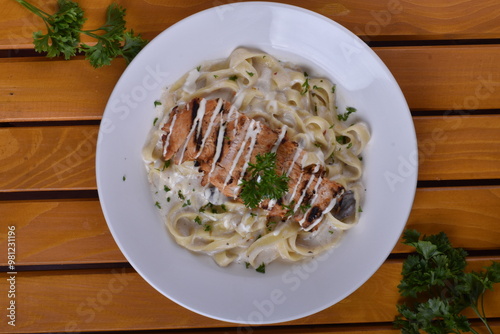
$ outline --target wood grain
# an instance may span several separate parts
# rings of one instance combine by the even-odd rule
[[[496,179],[500,174],[500,115],[490,115],[486,116],[475,116],[413,117],[418,140],[419,154],[419,180]],[[471,136],[466,140],[464,136]]]
[[[0,215],[5,226],[16,226],[17,240],[20,247],[17,253],[17,265],[25,265],[88,264],[93,263],[124,263],[126,260],[116,245],[102,214],[98,200],[67,200],[29,201],[0,201]],[[473,250],[500,250],[500,187],[468,187],[466,188],[421,188],[417,190],[413,207],[406,228],[414,228],[425,234],[433,234],[443,231],[448,235],[454,246]],[[414,251],[398,242],[392,253],[400,253]],[[6,249],[7,236],[4,232],[0,236],[0,249]],[[0,266],[8,265],[6,255],[0,254]]]
[[[95,172],[95,153],[98,130],[98,126],[53,126],[51,127],[40,127],[0,128],[0,192],[40,190],[54,190],[71,189],[75,190],[96,189]]]
[[[127,262],[115,242],[106,223],[98,200],[83,200],[23,201],[10,201],[0,202],[0,214],[4,226],[15,226],[17,243],[19,248],[16,255],[16,265],[24,265],[102,263]],[[1,233],[0,247],[7,247],[7,233]],[[6,257],[2,255],[0,265],[6,265]]]
[[[397,80],[412,110],[443,110],[445,115],[452,113],[462,115],[473,114],[479,110],[500,108],[500,46],[471,47],[450,46],[446,47],[407,47],[373,48],[386,64]],[[10,58],[0,59],[0,77],[8,79],[0,81],[0,122],[64,120],[89,120],[100,119],[110,94],[116,82],[125,68],[125,61],[118,59],[110,66],[95,70],[81,57],[71,61],[48,61],[42,58]]]
[[[112,66],[95,69],[86,61],[82,60],[66,61],[54,61],[44,58],[14,58],[12,59],[0,60],[0,77],[6,78],[0,82],[0,121],[5,122],[50,120],[54,121],[65,120],[97,120],[101,118],[110,94],[113,88],[125,67],[124,59],[116,59]]]
[[[434,234],[442,231],[446,233],[455,247],[461,247],[470,250],[500,250],[500,187],[470,187],[438,188],[418,188],[406,228],[416,229],[423,234]],[[405,252],[412,249],[398,243],[393,252]]]
[[[500,38],[500,28],[497,23],[500,16],[500,4],[495,0],[453,0],[437,3],[431,0],[414,1],[404,0],[376,0],[368,2],[361,0],[352,0],[348,2],[319,0],[305,2],[300,0],[288,0],[279,2],[303,7],[326,16],[341,24],[368,42],[374,40],[393,40],[397,39],[416,40],[492,38]],[[225,10],[230,10],[234,0],[201,0],[188,2],[148,0],[121,0],[116,1],[127,9],[127,27],[133,29],[149,39],[153,38],[171,25],[199,11],[219,5],[230,5]],[[44,29],[42,20],[13,2],[3,8],[5,14],[0,19],[0,49],[15,49],[32,48],[32,32]],[[113,1],[79,0],[88,20],[83,28],[90,29],[99,27],[104,21],[105,8]],[[55,11],[55,1],[30,0],[30,1],[51,14]],[[88,37],[82,40],[88,42]]]
[[[384,62],[396,79],[409,105],[412,110],[443,110],[445,115],[452,113],[463,115],[474,114],[477,110],[488,109],[500,109],[500,49],[500,45],[483,45],[474,47],[466,46],[449,47],[445,46],[399,47],[375,48],[373,49]]]
[[[219,327],[234,327],[235,325],[203,317],[185,309],[166,298],[151,287],[137,274],[131,269],[34,272],[20,272],[16,278],[16,286],[19,292],[16,298],[18,322],[13,332],[126,330],[169,329]],[[374,322],[391,322],[396,314],[395,306],[400,299],[396,287],[400,280],[401,262],[391,261],[386,263],[363,285],[346,299],[327,309],[316,314],[282,325],[317,325],[350,323],[367,324]],[[485,297],[485,307],[490,317],[500,317],[500,289],[488,291]],[[488,259],[472,259],[471,268],[477,268],[489,264]],[[7,280],[1,280],[0,285],[1,291],[5,291]],[[242,325],[239,330],[252,330],[250,326]],[[242,319],[246,320],[248,315],[242,315]],[[467,316],[474,317],[466,311]]]

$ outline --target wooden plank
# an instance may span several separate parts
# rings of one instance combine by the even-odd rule
[[[4,226],[14,226],[16,230],[16,241],[19,246],[16,256],[17,265],[44,265],[127,262],[116,244],[106,223],[98,200],[53,200],[51,201],[10,201],[0,202],[0,214]],[[7,233],[1,233],[0,245],[7,247]],[[6,258],[2,257],[0,265],[7,265]]]
[[[432,0],[424,0],[417,2],[406,0],[376,0],[372,1],[354,0],[347,2],[334,2],[319,0],[305,2],[300,0],[287,0],[282,3],[301,6],[331,18],[367,41],[376,40],[415,40],[493,38],[500,38],[500,28],[497,21],[500,16],[500,4],[495,0],[454,0],[438,3]],[[127,8],[126,25],[150,40],[162,31],[180,20],[199,11],[218,5],[233,4],[234,0],[208,0],[193,2],[132,0],[115,1]],[[32,32],[43,29],[43,21],[14,2],[8,2],[3,9],[5,13],[0,20],[0,49],[19,49],[32,47]],[[84,27],[88,29],[97,28],[103,23],[105,8],[113,1],[81,0],[80,3],[88,19]],[[55,1],[32,0],[30,1],[51,14],[55,11]],[[90,38],[82,38],[87,43]]]
[[[489,116],[475,116],[413,117],[418,140],[419,152],[419,180],[447,180],[470,179],[494,179],[500,176],[500,115],[491,115]]]
[[[398,82],[412,110],[444,110],[446,116],[453,112],[463,115],[472,114],[476,111],[484,109],[500,109],[500,49],[500,45],[486,45],[484,46],[451,46],[376,48],[374,50],[387,66]]]
[[[0,121],[6,122],[50,120],[54,121],[63,120],[98,120],[102,117],[107,101],[112,90],[125,67],[124,59],[118,59],[110,66],[96,69],[80,57],[80,60],[64,61],[54,61],[44,58],[17,58],[0,61],[0,77],[7,79],[0,81],[0,105]]]
[[[479,110],[500,108],[500,46],[494,45],[481,47],[462,47],[458,46],[436,47],[411,47],[373,48],[387,65],[399,83],[412,110],[446,110],[445,115],[454,112],[462,115],[471,114]],[[0,122],[63,120],[87,120],[100,119],[112,89],[126,66],[124,60],[117,60],[110,66],[95,70],[84,59],[80,57],[71,61],[48,61],[43,58],[8,58],[0,59],[0,77],[8,79],[0,81]]]
[[[185,309],[166,298],[151,287],[132,270],[126,269],[103,270],[34,272],[19,272],[16,276],[16,300],[18,321],[12,331],[17,332],[126,330],[169,329],[218,327],[234,327],[234,324],[225,323],[201,316]],[[396,305],[400,299],[396,288],[400,279],[401,261],[391,261],[385,263],[365,284],[347,298],[331,307],[316,314],[281,325],[310,325],[354,323],[363,324],[378,322],[391,322],[396,314]],[[500,317],[500,289],[488,291],[485,297],[485,307],[489,317]],[[489,259],[472,259],[472,268],[478,268],[489,264]],[[0,285],[2,291],[6,291],[7,280],[1,280]],[[252,330],[251,326],[243,325],[238,330]],[[284,294],[292,292],[284,285]],[[466,316],[474,317],[470,312],[466,312]],[[242,319],[246,320],[248,315],[242,315]],[[490,258],[498,261],[500,258]]]
[[[46,201],[10,201],[0,202],[0,213],[4,226],[15,226],[19,249],[16,255],[17,265],[45,265],[68,264],[107,263],[127,262],[114,241],[102,214],[98,200],[48,200]],[[417,190],[415,201],[406,228],[414,228],[425,234],[433,234],[443,231],[448,235],[454,246],[466,248],[468,250],[491,250],[500,249],[500,187],[490,187],[446,188],[422,188]],[[400,253],[412,251],[410,248],[398,243],[392,253]],[[7,249],[7,233],[0,233],[0,249]],[[3,254],[0,258],[0,266],[7,266],[7,259]]]
[[[39,190],[75,190],[96,189],[95,172],[95,153],[98,130],[98,126],[54,126],[50,127],[0,128],[0,192]]]
[[[442,231],[446,233],[454,246],[464,248],[468,250],[500,250],[500,186],[489,187],[437,188],[421,188],[417,189],[413,207],[406,228],[415,229],[426,235],[438,233]],[[405,252],[413,250],[399,243],[392,252]]]

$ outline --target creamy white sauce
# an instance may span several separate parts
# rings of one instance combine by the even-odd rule
[[[203,150],[207,139],[211,133],[217,117],[220,113],[222,106],[223,102],[220,98],[216,107],[212,115],[206,132],[203,138],[198,152],[195,157],[196,160],[199,157]]]
[[[179,151],[180,156],[178,161],[182,163],[183,161],[184,154],[187,148],[187,146],[196,129],[196,133],[199,133],[201,129],[202,124],[202,120],[206,110],[206,100],[202,99],[199,104],[198,111],[197,109],[197,114],[194,120],[190,131],[184,143],[184,144],[183,148]]]

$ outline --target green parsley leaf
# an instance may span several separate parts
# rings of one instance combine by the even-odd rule
[[[338,114],[337,117],[339,121],[347,121],[349,115],[357,111],[355,108],[351,107],[347,107],[346,110],[347,111],[343,114]]]
[[[148,42],[148,41],[142,38],[140,34],[135,35],[134,31],[132,30],[125,32],[124,37],[124,43],[122,47],[121,54],[125,60],[128,65],[135,57],[144,47]]]
[[[155,102],[154,100],[154,105],[155,107],[163,104],[159,101],[157,99]]]
[[[250,177],[249,179],[244,179],[241,183],[242,190],[241,191],[240,196],[246,206],[250,208],[256,208],[263,199],[280,199],[288,190],[288,184],[289,178],[283,174],[279,174],[276,170],[276,153],[272,152],[269,152],[262,155],[260,154],[256,156],[256,164],[249,163],[248,166],[247,172]]]
[[[229,77],[229,80],[235,81],[239,78],[238,77],[237,75],[233,75]]]
[[[493,284],[500,283],[500,263],[493,262],[490,266],[479,272],[473,271],[465,271],[467,253],[462,249],[453,247],[446,234],[442,232],[438,234],[427,236],[423,236],[415,230],[406,230],[403,234],[403,243],[415,248],[415,252],[407,257],[403,264],[402,271],[402,280],[398,286],[401,296],[405,297],[404,304],[397,305],[399,313],[394,322],[395,327],[401,329],[403,333],[418,333],[422,332],[435,333],[449,333],[474,332],[468,320],[461,312],[467,308],[471,308],[486,326],[490,333],[492,333],[485,316],[483,307],[479,307],[482,303],[482,299],[486,290],[493,288]]]
[[[164,162],[164,167],[163,165],[162,171],[170,167],[171,163],[171,160],[168,160]]]
[[[178,190],[178,195],[179,199],[184,200],[185,200],[185,196],[183,194],[181,190]]]
[[[195,216],[197,217],[193,220],[199,225],[202,225],[202,221],[200,217],[199,216]]]
[[[35,52],[46,52],[47,57],[55,57],[62,54],[66,60],[73,56],[79,51],[83,52],[92,65],[96,68],[110,64],[112,59],[122,55],[128,64],[145,45],[147,41],[143,39],[139,35],[135,35],[133,31],[125,32],[125,9],[115,4],[111,4],[106,10],[106,23],[97,29],[89,30],[82,30],[83,25],[86,20],[83,9],[76,2],[69,0],[58,0],[58,10],[53,14],[48,14],[24,0],[15,0],[20,4],[43,20],[47,29],[47,34],[40,31],[33,33]],[[97,40],[94,46],[88,45],[80,42],[81,33],[87,35]]]
[[[260,273],[265,273],[265,269],[266,269],[265,263],[262,263],[257,269],[256,267],[256,271]]]

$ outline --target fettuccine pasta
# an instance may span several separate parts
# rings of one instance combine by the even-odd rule
[[[339,112],[336,107],[335,86],[329,79],[313,77],[295,65],[281,61],[263,52],[240,48],[233,51],[227,59],[203,63],[186,74],[171,86],[161,98],[157,109],[159,113],[143,151],[143,156],[154,195],[154,203],[163,217],[168,230],[178,244],[192,251],[210,255],[221,266],[226,266],[234,262],[242,263],[259,269],[275,260],[294,262],[315,256],[336,245],[344,232],[357,224],[361,209],[360,205],[364,189],[361,183],[363,171],[362,154],[370,137],[367,126],[361,122],[352,122],[348,116],[354,109]],[[176,133],[177,124],[172,123],[173,110],[180,106],[185,106],[195,99],[203,101],[216,99],[221,107],[222,101],[228,101],[238,111],[249,118],[279,132],[297,144],[303,156],[300,162],[304,166],[318,165],[325,171],[323,177],[336,182],[351,193],[355,207],[346,218],[326,211],[319,221],[308,229],[286,217],[271,220],[265,207],[250,208],[237,198],[228,197],[209,184],[202,186],[202,173],[196,161],[188,161],[178,164],[163,159],[166,144]],[[312,210],[292,204],[290,194],[279,203],[285,207],[297,210]]]

